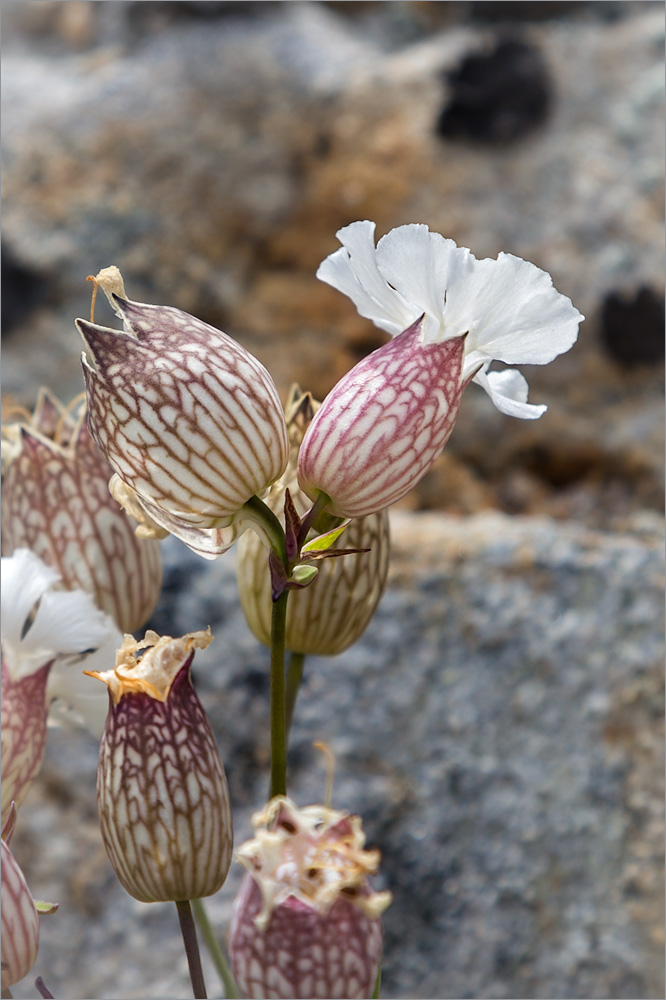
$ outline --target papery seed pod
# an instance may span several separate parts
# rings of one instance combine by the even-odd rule
[[[2,989],[3,993],[27,975],[36,960],[39,943],[39,918],[31,893],[22,871],[6,843],[1,840],[1,917]]]
[[[234,905],[230,939],[230,955],[234,974],[244,997],[271,1000],[306,1000],[317,997],[333,1000],[367,998],[372,994],[381,960],[382,942],[381,914],[391,901],[390,892],[375,893],[369,885],[368,875],[376,873],[380,852],[364,850],[364,838],[359,818],[318,805],[300,809],[287,799],[277,796],[264,811],[252,818],[257,837],[240,848],[237,857],[248,870]]]
[[[98,769],[98,807],[101,830],[107,853],[122,886],[134,897],[145,902],[195,899],[216,893],[225,880],[230,863],[232,846],[232,822],[228,788],[224,769],[206,714],[191,683],[190,670],[195,648],[204,648],[213,640],[209,632],[197,632],[175,639],[148,631],[142,642],[126,636],[113,670],[91,674],[108,685],[110,698],[109,713],[101,744]]]
[[[91,596],[81,591],[57,591],[53,589],[59,582],[58,574],[27,549],[18,549],[13,556],[2,558],[1,714],[0,730],[2,775],[1,793],[2,823],[6,821],[11,801],[20,805],[39,770],[45,749],[47,716],[53,705],[62,705],[65,718],[100,732],[101,724],[97,728],[102,700],[97,697],[80,696],[78,690],[86,681],[81,675],[82,665],[74,666],[62,657],[80,659],[77,655],[121,638],[111,620],[96,607]],[[96,653],[92,653],[86,659],[87,664]]]
[[[122,482],[153,521],[205,555],[207,549],[201,533],[226,528],[238,517],[245,502],[263,491],[284,472],[288,452],[287,432],[277,390],[271,376],[259,361],[229,336],[177,308],[132,302],[110,289],[104,271],[97,277],[124,326],[122,332],[76,320],[88,350],[82,356],[92,435]],[[223,550],[221,538],[211,538],[209,554],[215,557]],[[115,288],[123,288],[118,270],[110,267]]]
[[[389,561],[389,529],[386,511],[352,521],[332,548],[366,549],[370,551],[320,561],[317,578],[309,587],[292,592],[288,603],[286,627],[286,648],[299,653],[319,655],[337,655],[360,637],[374,614],[385,587]],[[237,578],[240,601],[250,628],[260,641],[270,647],[272,599],[266,549],[256,532],[248,532],[239,540],[237,555]],[[286,411],[291,450],[288,468],[264,500],[284,524],[284,491],[288,490],[298,513],[302,517],[311,506],[310,500],[300,488],[297,477],[298,450],[304,434],[319,404],[295,387]]]
[[[5,425],[2,434],[10,445],[3,475],[2,506],[2,553],[7,556],[19,548],[29,548],[56,570],[68,589],[82,589],[92,594],[98,606],[113,617],[122,631],[133,631],[145,623],[155,607],[161,588],[161,560],[158,543],[151,539],[139,540],[135,534],[134,525],[111,495],[108,487],[113,471],[93,441],[86,423],[84,405],[65,407],[46,389],[41,389],[33,416],[27,421]]]

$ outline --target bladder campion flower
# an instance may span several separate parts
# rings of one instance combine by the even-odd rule
[[[529,419],[539,418],[547,407],[527,404],[528,386],[518,370],[488,371],[491,362],[546,364],[573,346],[582,317],[566,297],[557,292],[548,273],[513,255],[500,253],[497,259],[476,259],[470,251],[420,225],[400,226],[374,244],[374,223],[361,220],[336,233],[343,246],[320,265],[316,276],[351,297],[359,312],[392,335],[394,339],[365,358],[341,379],[324,401],[306,435],[299,456],[299,483],[312,500],[322,492],[332,498],[327,510],[339,516],[357,517],[380,510],[401,498],[423,477],[444,447],[453,428],[464,389],[473,380],[480,384],[503,413]]]
[[[210,632],[195,632],[176,639],[149,631],[141,642],[128,635],[116,656],[115,669],[91,674],[109,686],[109,712],[100,750],[98,770],[98,811],[105,848],[118,878],[128,893],[144,902],[189,900],[210,895],[221,887],[229,869],[232,847],[232,818],[226,776],[209,722],[191,682],[190,670],[195,648],[204,648],[213,640]]]
[[[367,878],[378,871],[379,851],[365,850],[360,818],[319,805],[300,809],[287,798],[276,797],[253,820],[256,836],[241,847],[236,856],[248,871],[235,902],[230,933],[230,954],[235,978],[245,998],[281,998],[295,1000],[315,997],[363,999],[372,995],[381,959],[383,934],[380,916],[391,901],[391,893],[373,891]]]
[[[77,323],[87,348],[82,357],[91,432],[115,473],[111,487],[114,497],[143,522],[143,533],[173,533],[205,558],[215,558],[231,545],[240,532],[244,504],[280,477],[287,463],[288,443],[284,416],[275,384],[263,365],[231,337],[177,308],[137,303],[127,300],[118,268],[106,268],[96,278],[123,324],[122,332],[77,319]]]
[[[58,574],[29,550],[19,549],[10,557],[2,557],[1,723],[2,775],[2,822],[6,819],[11,802],[20,805],[39,769],[44,754],[48,710],[62,718],[85,725],[98,735],[102,729],[107,701],[90,690],[81,674],[82,662],[90,666],[117,645],[120,635],[111,619],[98,609],[90,595],[81,591],[58,591],[53,589],[59,582]],[[81,655],[97,646],[97,653]]]
[[[65,408],[48,389],[42,388],[33,414],[23,421],[3,425],[4,468],[2,498],[2,553],[9,556],[17,548],[29,548],[58,572],[67,589],[89,591],[100,608],[112,616],[122,631],[133,631],[145,623],[155,607],[161,588],[161,559],[157,540],[137,539],[133,523],[109,493],[108,484],[113,472],[93,440],[86,422],[83,396]]]
[[[343,557],[320,560],[317,577],[309,587],[292,591],[287,610],[285,648],[304,654],[333,655],[340,653],[360,637],[375,612],[386,583],[389,559],[389,532],[386,511],[351,521],[333,550],[340,547],[363,550]],[[271,583],[267,568],[267,551],[256,532],[248,532],[238,541],[237,576],[240,601],[250,628],[260,641],[270,647],[271,623]],[[297,451],[318,404],[296,386],[292,390],[286,413],[291,446],[289,464],[281,479],[272,487],[265,501],[283,522],[284,497],[287,489],[299,515],[303,517],[312,505],[297,483]]]

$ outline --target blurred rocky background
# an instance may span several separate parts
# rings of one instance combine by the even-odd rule
[[[664,25],[661,2],[536,3],[111,2],[8,0],[2,4],[3,217],[2,288],[4,402],[31,405],[42,381],[67,398],[82,388],[73,318],[90,312],[88,275],[114,262],[122,269],[131,298],[180,306],[236,336],[270,368],[284,396],[292,379],[323,397],[348,367],[385,340],[348,300],[313,277],[320,260],[337,247],[335,229],[359,218],[374,219],[380,234],[399,224],[421,221],[484,257],[506,250],[543,266],[586,317],[576,349],[545,369],[526,370],[533,400],[551,407],[539,422],[501,417],[482,391],[472,385],[445,455],[394,516],[395,558],[388,593],[364,640],[336,661],[312,661],[294,731],[294,792],[301,800],[322,798],[323,776],[311,740],[326,738],[339,757],[335,804],[359,811],[384,855],[384,880],[397,898],[386,919],[385,997],[663,997],[662,785]],[[114,998],[188,996],[185,968],[170,910],[133,903],[114,882],[101,848],[94,815],[94,746],[84,738],[55,732],[44,776],[21,812],[15,844],[36,895],[61,901],[60,913],[44,922],[39,966],[56,996]],[[211,624],[221,640],[202,656],[197,677],[217,727],[235,801],[238,840],[249,835],[249,816],[263,798],[266,772],[266,656],[246,630],[234,596],[233,555],[205,564],[169,540],[165,592],[153,626],[176,633]],[[211,905],[218,926],[226,926],[237,873]],[[36,996],[29,979],[14,995]],[[102,303],[96,318],[113,321]]]

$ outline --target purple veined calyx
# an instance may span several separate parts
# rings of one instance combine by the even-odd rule
[[[223,885],[230,866],[233,836],[230,799],[225,772],[208,719],[193,686],[190,672],[195,650],[206,648],[213,639],[209,629],[174,638],[148,631],[142,641],[126,635],[112,670],[89,673],[109,687],[109,711],[100,749],[98,769],[98,811],[104,845],[119,880],[128,893],[144,902],[192,900],[211,895]]]
[[[76,323],[87,347],[82,356],[91,434],[115,473],[111,483],[112,494],[140,523],[144,536],[172,533],[205,558],[215,558],[227,550],[248,525],[242,508],[252,498],[263,493],[286,469],[288,443],[283,411],[274,381],[262,364],[227,334],[176,308],[129,301],[119,271],[116,267],[102,270],[96,278],[124,327],[119,331],[80,319]]]

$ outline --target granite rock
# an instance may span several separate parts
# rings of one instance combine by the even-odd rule
[[[385,918],[386,940],[383,997],[657,998],[663,995],[663,530],[655,515],[637,514],[622,537],[547,518],[510,517],[492,512],[459,518],[393,511],[394,552],[388,591],[363,639],[338,659],[309,659],[294,726],[290,758],[290,792],[299,803],[323,800],[325,765],[311,743],[324,739],[337,756],[334,804],[362,814],[370,843],[380,847],[384,858],[377,888],[389,887],[396,897]],[[54,730],[41,776],[21,810],[13,846],[36,896],[60,901],[58,914],[42,921],[42,944],[36,969],[57,996],[88,998],[186,997],[190,993],[173,908],[135,903],[116,883],[97,833],[94,794],[96,747],[84,735]],[[250,833],[249,816],[264,800],[268,773],[267,708],[267,651],[257,645],[243,620],[236,595],[233,552],[208,564],[171,539],[164,542],[165,586],[152,626],[174,634],[211,625],[217,640],[195,661],[195,679],[227,763],[238,844]],[[241,871],[236,864],[225,887],[208,902],[218,932],[224,936]],[[34,995],[30,978],[13,990],[16,998]],[[209,996],[221,995],[208,963]]]

